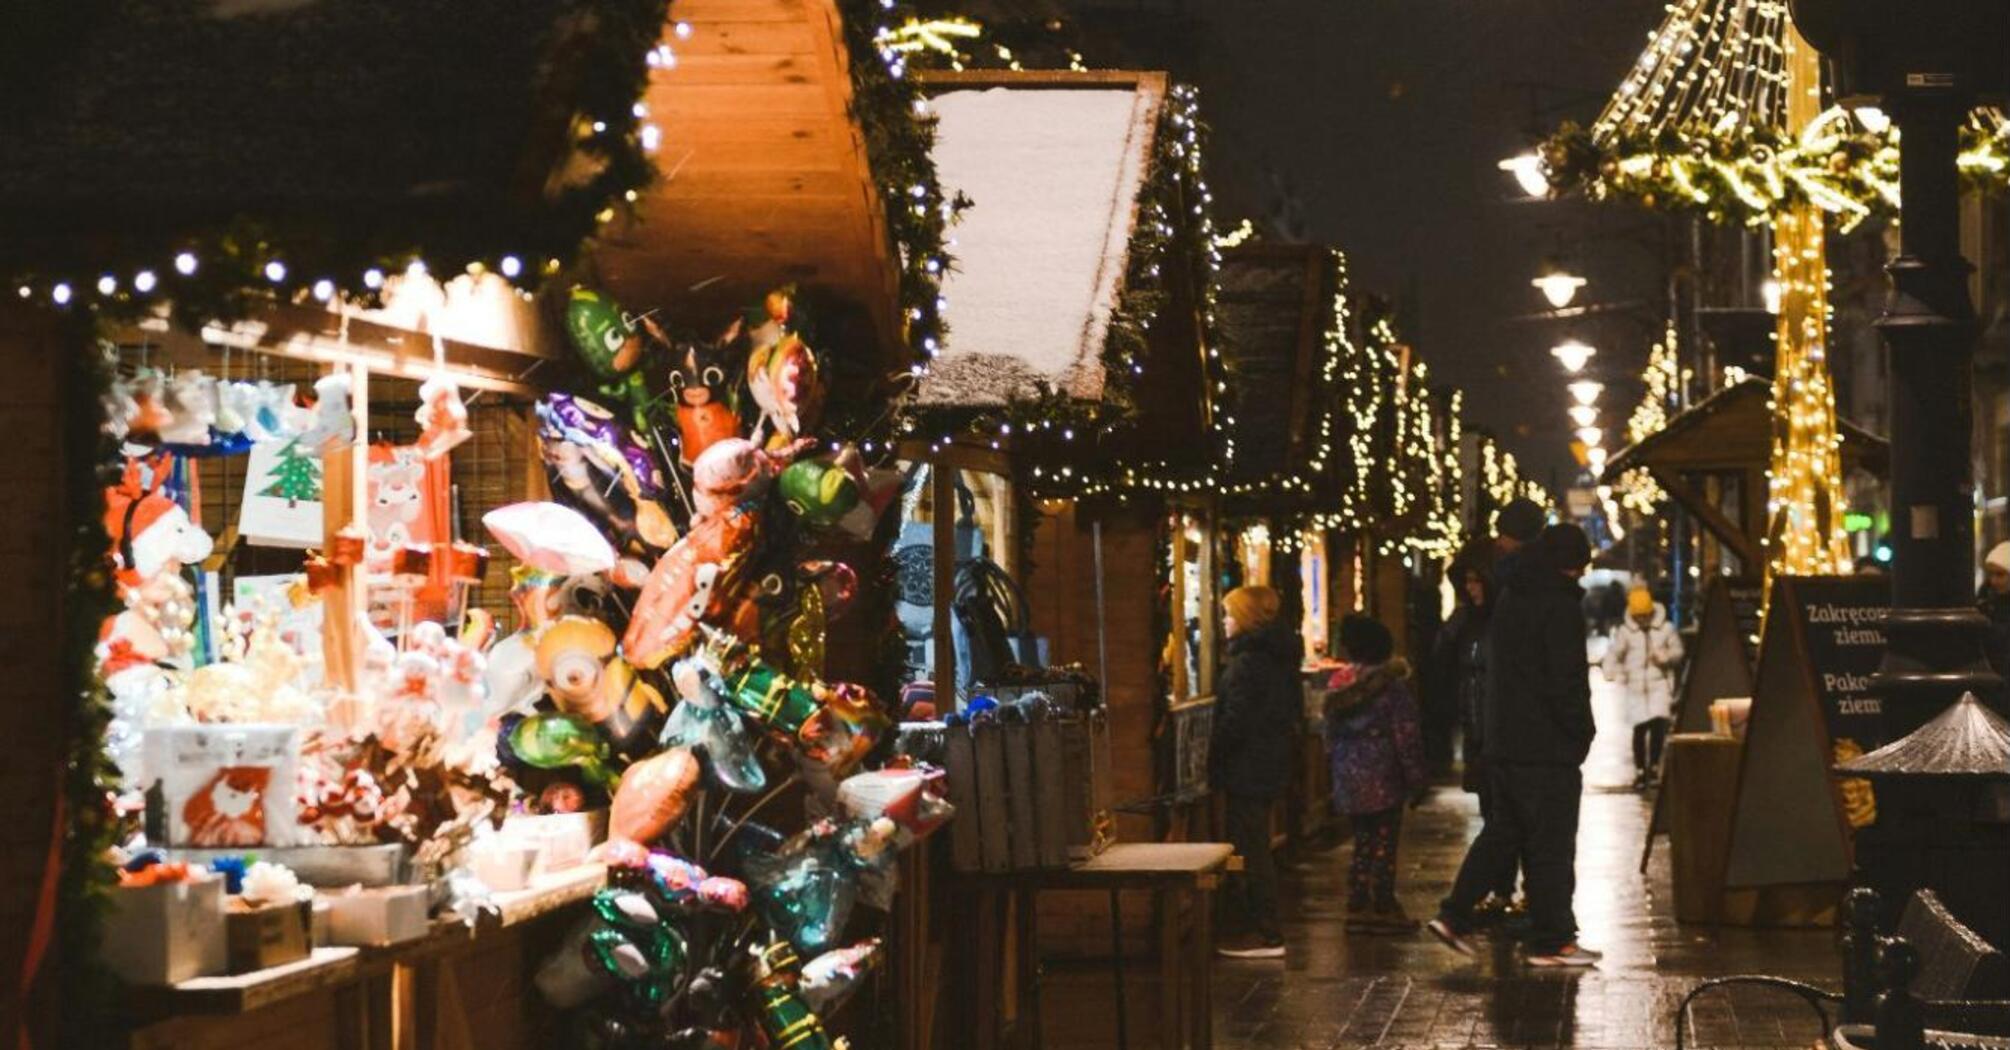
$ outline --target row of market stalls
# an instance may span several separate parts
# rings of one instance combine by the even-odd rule
[[[1431,569],[1524,483],[1347,281],[1337,252],[1223,239],[1212,223],[1195,98],[1157,73],[934,73],[908,69],[886,5],[835,0],[636,0],[470,13],[458,3],[123,5],[104,21],[57,25],[18,84],[0,190],[11,293],[0,308],[15,491],[0,560],[29,586],[0,637],[19,694],[4,716],[14,799],[5,956],[17,963],[22,1045],[254,1046],[835,1045],[986,1044],[1026,1017],[1038,953],[1184,920],[1186,959],[1205,970],[1205,904],[1131,881],[1152,903],[1021,889],[1115,862],[1111,843],[1208,842],[1205,763],[1222,588],[1266,580],[1291,596],[1311,651],[1326,651],[1339,614],[1367,609],[1418,647],[1439,599]],[[1219,878],[1227,849],[1179,854],[1198,887]],[[958,980],[965,966],[1004,959],[1002,982]],[[1206,1009],[1168,996],[1173,1033]],[[960,922],[970,899],[1018,921]]]

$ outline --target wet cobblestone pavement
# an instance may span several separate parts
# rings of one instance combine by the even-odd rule
[[[1421,932],[1400,936],[1343,933],[1344,872],[1350,846],[1290,857],[1284,868],[1286,960],[1217,961],[1214,977],[1214,1044],[1221,1050],[1350,1047],[1453,1048],[1483,1047],[1672,1048],[1679,1000],[1703,978],[1742,973],[1771,973],[1836,988],[1840,968],[1833,934],[1827,930],[1761,930],[1678,925],[1673,918],[1665,839],[1658,844],[1647,876],[1637,870],[1651,803],[1610,783],[1631,773],[1626,753],[1603,733],[1587,772],[1579,848],[1577,908],[1584,943],[1607,953],[1599,968],[1585,972],[1530,971],[1505,939],[1483,945],[1479,960],[1461,959]],[[1690,1010],[1688,1047],[1809,1047],[1819,1040],[1821,1025],[1804,1002],[1778,991],[1746,989],[1708,993]],[[1474,799],[1454,788],[1442,788],[1405,822],[1399,892],[1411,914],[1427,918],[1449,885],[1478,819]],[[1047,1048],[1116,1047],[1106,970],[1055,966],[1046,973],[1043,1015]],[[1154,990],[1132,966],[1131,1046],[1153,1046],[1148,1012]]]

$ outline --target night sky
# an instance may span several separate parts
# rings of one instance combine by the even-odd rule
[[[1221,222],[1277,213],[1279,198],[1295,199],[1306,239],[1338,245],[1347,253],[1356,286],[1397,300],[1405,334],[1430,362],[1436,379],[1465,388],[1469,419],[1496,432],[1547,483],[1569,463],[1565,379],[1547,349],[1571,333],[1601,349],[1594,370],[1609,384],[1602,423],[1612,434],[1637,398],[1636,375],[1664,313],[1664,221],[1624,206],[1525,200],[1496,164],[1566,118],[1589,122],[1664,13],[1657,0],[1200,0],[1142,3],[1070,4],[1126,55],[1088,54],[1090,64],[1156,63],[1197,86],[1214,135],[1209,161]],[[1646,311],[1567,329],[1559,322],[1515,321],[1546,306],[1530,280],[1559,249],[1575,270],[1593,279],[1579,301],[1644,302]]]

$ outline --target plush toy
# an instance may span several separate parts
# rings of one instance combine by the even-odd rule
[[[163,453],[145,462],[128,458],[119,483],[106,489],[104,525],[113,543],[113,554],[120,584],[129,586],[207,559],[214,545],[206,532],[193,524],[186,511],[159,488],[172,468],[172,457]]]
[[[676,399],[675,415],[678,423],[682,462],[689,467],[716,442],[740,436],[740,422],[730,403],[724,347],[738,334],[738,322],[719,343],[688,342],[680,346],[677,362],[670,375],[670,387]]]
[[[214,381],[196,370],[175,375],[166,385],[166,408],[173,421],[158,428],[158,436],[164,443],[187,446],[207,446],[211,440],[210,430],[218,415]]]
[[[428,461],[436,459],[473,437],[468,425],[468,412],[452,379],[443,373],[430,376],[421,386],[419,392],[421,404],[414,414],[422,433],[416,443],[422,457]]]
[[[602,383],[600,392],[629,410],[632,423],[639,430],[651,429],[647,413],[650,400],[644,375],[645,333],[659,343],[665,341],[651,319],[628,315],[607,296],[577,286],[571,292],[566,313],[566,327],[572,343],[587,366]]]
[[[352,444],[356,436],[354,415],[351,406],[351,384],[349,376],[343,373],[332,373],[318,378],[314,385],[316,396],[311,423],[302,429],[297,441],[300,448],[317,453],[324,453]]]
[[[700,764],[688,749],[673,748],[636,763],[622,776],[619,789],[615,792],[609,816],[609,840],[624,840],[646,844],[656,841],[666,834],[683,818],[700,778]]]

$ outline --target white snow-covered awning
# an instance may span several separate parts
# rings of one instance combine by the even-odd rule
[[[1038,383],[1085,402],[1103,398],[1105,379],[1101,354],[1113,309],[1122,287],[1138,196],[1150,163],[1153,136],[1167,89],[1164,73],[982,72],[930,74],[939,121],[933,155],[944,191],[967,194],[973,205],[952,232],[955,268],[943,283],[949,335],[918,395],[923,406],[993,406],[1038,393]]]

